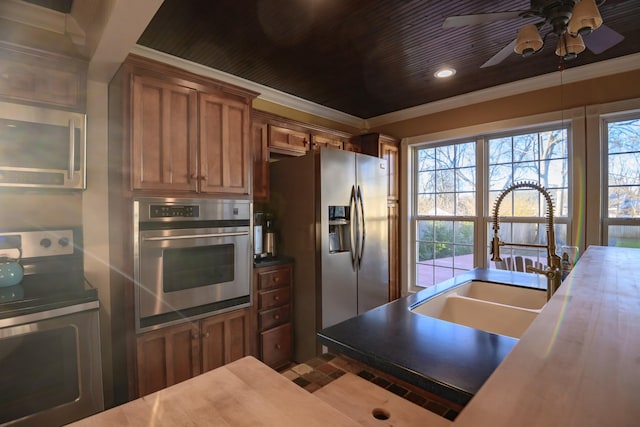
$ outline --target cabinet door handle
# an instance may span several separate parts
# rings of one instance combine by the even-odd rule
[[[193,340],[195,340],[199,338],[199,336],[198,332],[194,331],[193,330],[191,335]]]
[[[281,348],[281,344],[276,344],[275,347],[276,349],[280,350]]]
[[[209,331],[208,333],[207,331],[203,336],[203,338],[207,339],[210,335]]]

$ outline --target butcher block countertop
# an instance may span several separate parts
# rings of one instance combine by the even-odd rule
[[[167,388],[71,424],[75,427],[150,426],[158,427],[193,426],[245,426],[312,427],[339,426],[352,427],[361,425],[254,358],[249,356]]]
[[[628,427],[640,425],[640,250],[591,246],[583,255],[574,269],[519,341],[456,419],[453,427],[500,427],[527,426],[598,427],[605,426]]]

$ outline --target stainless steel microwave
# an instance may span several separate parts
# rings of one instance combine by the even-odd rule
[[[86,115],[81,113],[4,102],[0,102],[0,187],[54,188],[58,189],[81,190],[86,188]]]

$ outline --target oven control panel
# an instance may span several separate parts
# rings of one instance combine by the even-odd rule
[[[172,217],[195,218],[199,216],[199,205],[151,205],[149,209],[150,214],[150,218],[167,218]]]
[[[64,229],[60,230],[46,230],[28,231],[0,233],[0,252],[20,249],[22,258],[29,258],[53,256],[64,255],[69,255],[74,253],[74,241],[73,230],[69,229]]]

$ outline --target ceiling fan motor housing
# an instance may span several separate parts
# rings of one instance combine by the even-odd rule
[[[559,36],[565,32],[572,15],[573,9],[577,2],[576,0],[531,0],[531,9],[538,13],[535,14],[547,20],[552,27],[555,34]]]

